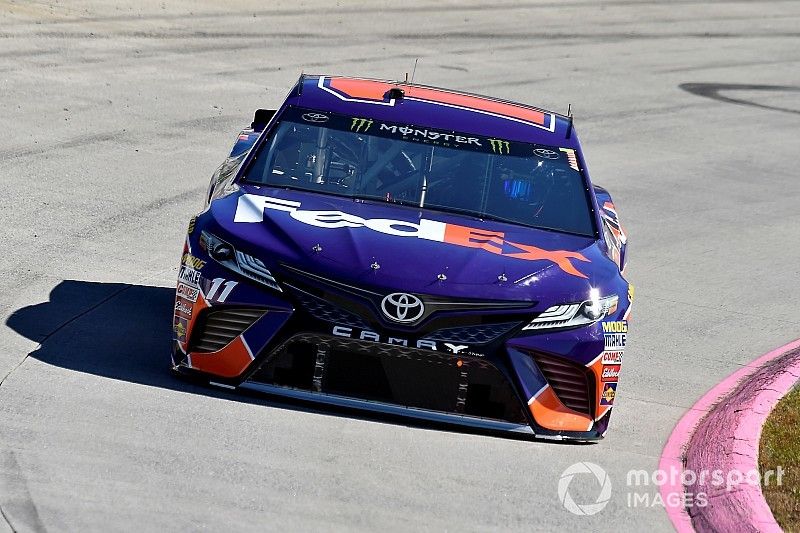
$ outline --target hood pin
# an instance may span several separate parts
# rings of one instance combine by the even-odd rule
[[[447,277],[444,273],[440,273],[437,277],[438,280],[440,281],[444,281],[448,278]]]
[[[322,250],[322,246],[318,243],[312,247],[312,251],[316,253],[320,253]]]
[[[497,277],[499,282],[505,282],[507,281],[507,277],[504,272]]]
[[[370,265],[373,270],[377,270],[380,269],[380,266],[378,262],[376,261]]]

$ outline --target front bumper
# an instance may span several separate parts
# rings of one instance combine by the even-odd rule
[[[353,295],[313,277],[299,279],[296,271],[279,271],[284,291],[277,293],[221,268],[210,259],[198,269],[196,301],[188,300],[185,279],[176,295],[173,367],[178,373],[200,377],[215,385],[352,408],[489,430],[531,434],[541,438],[572,440],[597,440],[605,435],[616,390],[621,351],[615,354],[606,349],[603,323],[565,331],[527,332],[521,330],[531,317],[530,309],[498,310],[473,314],[461,312],[430,319],[420,331],[401,330],[376,323],[368,302],[352,300]],[[627,326],[628,302],[606,321]],[[609,367],[614,367],[613,380],[608,376]]]

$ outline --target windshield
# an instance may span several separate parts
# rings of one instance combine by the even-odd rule
[[[244,180],[248,183],[296,189],[363,199],[370,199],[459,213],[533,227],[593,236],[594,228],[583,179],[579,172],[574,150],[523,143],[480,136],[289,107],[267,141],[262,143],[245,173]]]

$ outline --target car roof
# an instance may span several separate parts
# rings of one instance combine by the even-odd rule
[[[367,118],[497,137],[504,139],[556,146],[580,148],[569,117],[528,105],[480,95],[423,85],[375,79],[322,75],[302,75],[287,99],[287,104],[316,110],[349,115],[355,118]]]

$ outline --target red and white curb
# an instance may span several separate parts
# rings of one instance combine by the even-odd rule
[[[660,459],[659,468],[661,472],[681,472],[680,476],[666,476],[666,482],[660,486],[661,495],[672,523],[679,533],[695,531],[746,531],[781,532],[763,496],[760,483],[756,480],[740,479],[742,474],[758,470],[758,452],[762,426],[776,404],[800,379],[800,339],[760,357],[731,375],[704,395],[677,423],[665,446]],[[700,485],[695,477],[704,472],[708,474],[719,470],[725,478],[740,481],[735,487]],[[701,490],[706,496],[704,505],[685,504]]]

